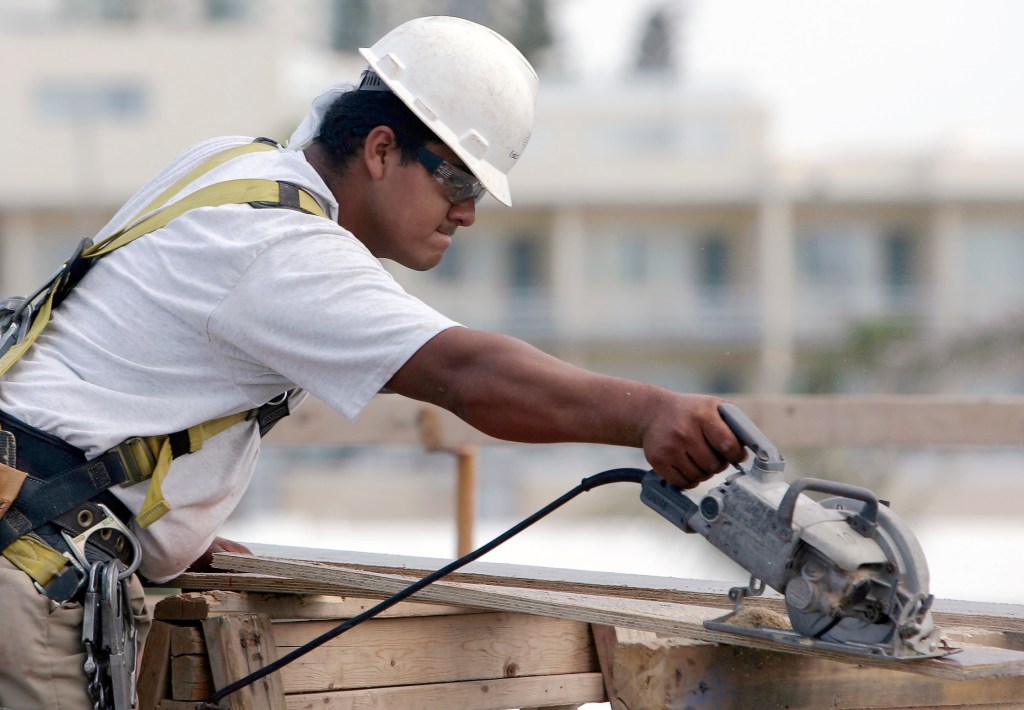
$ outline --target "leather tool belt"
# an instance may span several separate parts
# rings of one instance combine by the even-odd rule
[[[22,536],[29,535],[68,557],[70,563],[57,575],[39,587],[52,601],[60,603],[74,598],[81,593],[83,573],[77,561],[83,557],[89,561],[120,559],[127,567],[137,567],[137,544],[121,531],[131,519],[131,512],[106,488],[131,479],[120,456],[114,450],[88,463],[83,452],[61,440],[0,412],[0,428],[14,435],[16,443],[17,468],[27,475],[16,499],[0,520],[0,551]],[[75,538],[81,538],[81,548],[73,551],[69,548]],[[115,516],[119,525],[110,525],[109,516]]]

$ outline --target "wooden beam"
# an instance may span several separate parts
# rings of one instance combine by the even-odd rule
[[[291,694],[367,688],[595,672],[599,668],[587,623],[501,612],[467,615],[375,619],[359,625],[296,660],[280,671],[285,693]],[[274,633],[278,654],[284,655],[336,626],[334,621],[275,621]]]
[[[457,708],[461,710],[505,710],[511,707],[554,707],[570,704],[603,702],[606,698],[601,674],[596,672],[564,675],[483,680],[405,686],[286,696],[286,710],[408,710],[412,708]]]
[[[723,582],[597,571],[565,569],[503,563],[475,562],[445,579],[449,581],[560,591],[722,608],[731,608],[732,604],[727,595],[731,585]],[[361,570],[419,578],[449,563],[447,559],[257,544],[252,544],[251,548],[258,557],[329,563]],[[962,626],[1008,633],[1024,633],[1024,605],[937,599],[932,607],[936,622],[942,626]],[[245,579],[267,591],[289,591],[301,593],[305,590],[332,593],[329,583],[266,575],[208,574],[200,580],[194,575],[183,576],[216,590],[236,579]],[[763,597],[749,599],[749,604],[782,612],[786,611],[781,596],[768,589]],[[359,590],[348,590],[355,596],[366,593]],[[175,580],[168,584],[180,584]]]
[[[1024,438],[1024,397],[979,398],[938,396],[748,396],[731,397],[779,447],[984,445],[991,446],[1017,446]],[[314,444],[344,446],[378,444],[421,445],[420,422],[425,411],[436,421],[437,447],[504,443],[477,431],[447,411],[395,395],[381,395],[373,399],[355,421],[350,422],[313,397],[269,434],[266,442],[286,446]]]
[[[217,689],[221,689],[272,662],[277,659],[269,617],[259,614],[236,614],[210,618],[202,621],[213,678]],[[281,682],[280,672],[274,672],[226,697],[230,710],[276,710],[284,705],[284,694]]]
[[[170,695],[170,636],[173,627],[165,622],[154,620],[146,637],[138,680],[138,705],[140,710],[154,710],[158,701]]]
[[[594,634],[613,710],[656,707],[665,710],[745,710],[756,707],[830,709],[933,707],[984,707],[994,703],[1007,703],[1024,697],[1024,676],[977,680],[954,680],[931,678],[897,671],[735,646],[714,644],[683,638],[662,638],[652,633],[595,626]]]
[[[292,594],[242,593],[218,589],[212,591],[188,592],[162,599],[154,608],[154,618],[165,621],[199,621],[227,614],[244,613],[263,614],[273,619],[349,619],[376,605],[380,600],[342,596],[311,594]],[[447,615],[471,613],[464,608],[411,602],[404,602],[384,611],[378,618],[436,615]]]
[[[638,629],[669,635],[790,653],[953,679],[981,678],[1024,674],[1024,653],[1010,650],[965,646],[960,653],[938,659],[888,660],[856,656],[817,648],[803,649],[764,639],[757,639],[704,628],[703,622],[721,615],[721,609],[615,597],[448,582],[438,582],[417,593],[416,599],[466,606],[541,615],[598,624]],[[217,567],[271,574],[321,582],[335,582],[348,588],[359,587],[376,594],[389,595],[404,589],[411,580],[406,577],[373,573],[320,563],[261,558],[231,553],[221,553],[214,556]]]

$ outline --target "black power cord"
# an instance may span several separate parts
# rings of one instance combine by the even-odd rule
[[[218,708],[222,699],[279,669],[350,629],[406,599],[427,586],[479,558],[524,530],[579,495],[599,486],[620,482],[631,482],[640,483],[647,472],[637,468],[619,468],[605,471],[586,478],[578,485],[557,499],[484,545],[424,577],[370,609],[344,622],[284,656],[215,692],[204,702],[202,707],[211,710]]]

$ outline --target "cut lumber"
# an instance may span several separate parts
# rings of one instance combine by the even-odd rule
[[[212,590],[204,592],[188,592],[164,598],[154,606],[154,618],[166,621],[200,621],[217,616],[235,613],[253,613],[264,614],[273,619],[349,619],[378,604],[380,600],[352,597],[348,596],[253,593],[244,594],[230,591]],[[471,611],[460,607],[404,602],[386,610],[376,618],[463,614]]]
[[[601,674],[596,672],[554,676],[499,679],[354,690],[286,696],[286,710],[395,710],[455,708],[462,710],[505,710],[512,707],[556,707],[568,704],[572,707],[585,702],[603,702],[606,698]]]
[[[271,575],[220,572],[216,573],[205,572],[201,573],[187,572],[169,581],[161,584],[157,588],[187,591],[223,591],[246,592],[264,592],[276,594],[318,594],[348,596],[359,596],[359,590],[343,590],[335,585],[320,585],[313,583],[303,583]]]
[[[463,609],[446,606],[405,603],[390,608],[391,616],[371,619],[300,657],[270,677],[279,677],[283,692],[291,694],[431,683],[587,673],[599,670],[588,623],[547,617]],[[221,653],[210,652],[214,665],[226,663],[221,657],[226,655],[237,667],[248,660],[237,657],[251,651],[253,634],[238,628],[239,620],[261,618],[254,610],[280,612],[262,635],[273,643],[272,653],[260,663],[248,662],[248,671],[230,670],[217,675],[218,688],[275,657],[281,657],[336,627],[340,620],[361,612],[374,601],[313,596],[306,604],[301,598],[283,599],[275,595],[211,592],[182,594],[180,599],[169,597],[157,604],[157,616],[200,617],[208,635],[212,632]],[[174,700],[199,700],[212,692],[204,639],[194,620],[179,621],[170,632]],[[310,617],[313,612],[335,616]],[[438,615],[453,608],[458,613]],[[218,625],[228,624],[228,632]],[[296,618],[297,612],[308,618]]]
[[[721,609],[625,598],[463,583],[438,582],[416,593],[416,600],[540,615],[599,624],[632,628],[671,635],[774,651],[778,651],[959,680],[1024,674],[1024,653],[1011,650],[966,646],[960,653],[937,659],[892,660],[850,655],[818,648],[806,649],[704,628],[703,622],[721,615]],[[368,593],[390,595],[402,590],[412,581],[408,577],[367,572],[332,564],[271,559],[233,553],[220,553],[214,556],[217,567],[238,571],[277,575],[295,579],[337,584],[346,588],[362,588]]]
[[[453,582],[465,582],[520,588],[533,588],[724,608],[732,608],[727,592],[734,585],[727,582],[483,562],[475,562],[444,579]],[[336,564],[355,569],[407,576],[421,577],[448,564],[452,560],[348,551],[312,549],[260,544],[249,544],[254,554],[260,557]],[[1024,605],[1002,603],[936,599],[932,607],[937,625],[971,627],[1002,632],[1024,633]],[[245,579],[249,589],[283,592],[339,594],[339,587],[313,580],[294,580],[287,577],[251,574],[230,574],[182,575],[181,580],[194,579],[197,586],[187,587],[203,589],[230,588],[231,580]],[[768,589],[762,597],[748,598],[747,603],[785,613],[783,597]],[[350,589],[347,594],[359,596],[362,590]],[[179,579],[167,584],[177,587]]]
[[[489,612],[471,615],[416,617],[372,620],[359,625],[296,660],[281,670],[282,685],[288,694],[474,680],[587,673],[598,671],[598,666],[588,623],[501,612]],[[274,622],[273,629],[278,654],[283,655],[334,627],[333,621]]]
[[[153,710],[160,699],[170,696],[170,638],[173,627],[165,622],[153,620],[145,642],[138,680],[138,705],[141,710]]]
[[[662,638],[653,633],[594,626],[594,633],[612,709],[659,708],[665,710],[747,710],[751,708],[786,708],[793,710],[930,707],[988,707],[994,703],[1006,703],[1024,697],[1024,676],[961,681],[931,678],[902,672],[736,646],[712,644],[685,638]]]
[[[218,690],[276,660],[270,619],[263,614],[236,614],[210,618],[202,621],[213,679]],[[276,710],[284,705],[284,695],[279,672],[275,672],[231,694],[226,699],[231,710]]]
[[[171,698],[178,701],[202,701],[209,697],[214,691],[213,683],[209,660],[205,655],[183,655],[171,658]]]

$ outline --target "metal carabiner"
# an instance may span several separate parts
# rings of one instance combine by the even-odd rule
[[[127,583],[119,574],[120,561],[115,559],[106,562],[102,572],[100,604],[101,625],[103,637],[101,646],[106,656],[106,669],[114,710],[131,710],[136,704],[137,633]]]
[[[91,535],[101,530],[112,529],[122,534],[132,546],[132,561],[125,570],[119,574],[118,580],[126,579],[136,572],[141,563],[142,555],[139,541],[124,523],[104,504],[96,504],[106,517],[73,538],[66,532],[62,531],[61,534],[70,550],[64,554],[72,563],[84,570],[88,570],[92,564],[87,560],[85,553],[85,545]]]

